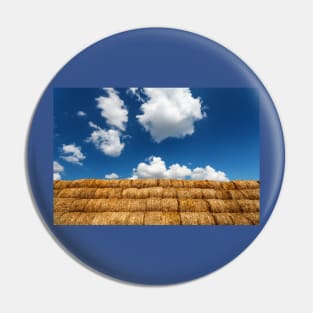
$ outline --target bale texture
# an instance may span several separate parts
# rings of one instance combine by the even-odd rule
[[[81,179],[73,181],[54,181],[53,188],[54,203],[53,208],[54,215],[53,219],[55,225],[217,225],[258,225],[260,221],[260,181],[247,181],[241,180],[225,182],[202,180],[149,179],[119,179],[111,180],[89,179]]]

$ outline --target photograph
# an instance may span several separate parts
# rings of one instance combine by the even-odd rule
[[[53,220],[55,225],[93,225],[97,226],[114,225],[152,225],[253,226],[260,224],[260,155],[259,100],[257,88],[208,88],[178,87],[168,88],[134,87],[120,88],[114,87],[98,88],[54,88],[53,123],[53,207]]]

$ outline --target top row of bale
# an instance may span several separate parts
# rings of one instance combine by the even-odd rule
[[[243,189],[258,189],[260,185],[259,181],[253,180],[237,180],[225,182],[214,181],[210,180],[188,180],[166,179],[119,179],[115,180],[85,179],[81,179],[79,180],[74,180],[70,181],[62,180],[58,180],[54,181],[54,189],[73,188],[116,188],[114,187],[129,188],[133,187],[136,188],[156,187],[197,188],[222,189],[228,190]]]

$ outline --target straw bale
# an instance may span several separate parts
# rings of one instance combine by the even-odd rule
[[[171,188],[163,188],[163,190],[162,197],[165,198],[176,198],[177,196],[177,192],[176,188],[175,188],[169,187]]]
[[[180,212],[181,220],[182,225],[214,225],[215,223],[215,221],[212,214],[205,212]]]
[[[182,212],[208,212],[208,206],[206,200],[198,199],[179,199],[179,210]]]
[[[54,212],[61,212],[70,211],[70,210],[72,203],[75,199],[73,198],[55,198],[54,201]]]
[[[104,199],[108,198],[109,194],[109,191],[113,188],[97,188],[94,196],[95,199]]]
[[[58,180],[54,181],[54,189],[59,189],[70,188],[72,184],[72,181],[61,180]]]
[[[229,200],[211,199],[207,199],[209,200],[205,200],[209,203],[209,208],[210,212],[217,213],[240,213],[241,211],[241,206],[238,202],[237,200]]]
[[[248,219],[241,213],[232,213],[230,216],[233,221],[235,225],[250,225],[252,224],[249,219]]]
[[[59,191],[58,197],[63,198],[86,198],[84,199],[90,198],[94,198],[97,188],[64,188]]]
[[[123,189],[122,193],[122,197],[124,198],[135,199],[139,198],[138,195],[138,188],[125,188],[127,189]]]
[[[63,225],[75,225],[78,217],[81,213],[82,212],[64,212],[55,222],[56,224]]]
[[[172,211],[170,212],[177,211],[178,211],[178,203],[177,199],[174,199],[169,198],[165,199],[161,199],[161,209],[163,212],[168,211]]]
[[[85,209],[86,212],[96,212],[115,211],[127,211],[128,209],[128,199],[90,199]]]
[[[130,180],[131,182],[131,187],[141,188],[146,187],[154,187],[158,186],[158,179],[154,179],[154,178],[152,179],[136,179]]]
[[[233,225],[234,223],[231,217],[231,214],[225,213],[219,213],[217,214],[213,214],[215,221],[217,225]]]
[[[259,189],[245,189],[241,190],[241,191],[243,195],[244,195],[245,199],[254,200],[259,200],[260,198],[260,193]]]
[[[171,181],[171,186],[174,187],[178,188],[180,187],[184,187],[184,185],[183,180],[173,179]]]
[[[91,212],[92,213],[81,212],[77,217],[75,220],[75,224],[80,225],[92,225],[94,217],[97,213]]]
[[[108,198],[122,198],[122,193],[123,189],[121,188],[109,188],[108,193]]]
[[[168,187],[172,187],[172,180],[170,179],[159,179],[158,182],[158,186],[167,188]]]
[[[220,186],[222,189],[231,190],[236,189],[236,187],[234,183],[230,181],[226,182],[221,182]]]
[[[130,225],[143,225],[144,221],[144,212],[129,212],[129,214],[127,220],[127,224]]]
[[[183,180],[183,187],[188,188],[194,188],[195,186],[195,181],[193,180]]]
[[[161,211],[162,207],[161,199],[159,198],[149,198],[147,199],[146,200],[146,211]]]
[[[162,212],[160,211],[155,211],[151,212],[145,212],[144,219],[144,225],[164,225],[164,217]]]
[[[228,191],[231,195],[231,197],[233,200],[244,199],[245,197],[241,190],[228,190]]]
[[[64,213],[65,212],[58,212],[54,211],[53,217],[54,225],[56,225],[60,224],[61,218]]]
[[[232,182],[235,184],[235,185],[237,189],[255,189],[259,188],[259,182],[257,181],[241,180],[236,180]]]
[[[241,206],[242,212],[246,213],[251,212],[258,212],[259,210],[259,200],[248,200],[244,199],[242,200],[237,200],[240,206]]]
[[[78,199],[76,198],[71,204],[69,211],[73,212],[73,211],[77,212],[81,212],[85,211],[86,208],[88,204],[88,202],[91,200],[87,199]]]
[[[177,189],[177,198],[182,199],[201,199],[202,197],[202,190],[199,188],[181,188]]]
[[[53,192],[53,197],[56,198],[62,189],[54,189]]]
[[[137,211],[145,211],[146,209],[146,199],[127,199],[127,202],[125,203],[126,207],[125,206],[125,211],[132,211],[130,212]]]
[[[130,188],[131,186],[131,180],[129,179],[123,179],[119,180],[119,187],[124,188]]]
[[[144,199],[150,198],[149,197],[149,188],[138,188],[137,193],[137,198]]]
[[[149,197],[163,198],[162,197],[163,191],[163,187],[150,187],[149,189],[148,187]]]
[[[95,225],[127,225],[128,215],[129,217],[129,212],[102,212],[100,213],[96,213],[92,221],[92,224]]]
[[[256,225],[260,223],[260,216],[259,212],[257,213],[244,213],[243,215],[254,225]]]
[[[228,200],[232,199],[232,197],[231,193],[227,190],[226,190],[220,189],[222,190],[216,190],[215,198],[217,199]]]
[[[177,198],[180,199],[186,199],[191,198],[190,191],[189,193],[189,188],[180,188],[176,190],[177,194]]]
[[[214,199],[215,197],[216,191],[215,189],[211,189],[203,188],[205,189],[201,189],[202,193],[202,197],[205,199]]]
[[[166,225],[180,225],[181,223],[180,214],[177,212],[162,212],[163,218],[163,223]]]

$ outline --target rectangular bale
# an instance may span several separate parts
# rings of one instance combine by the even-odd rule
[[[144,217],[144,225],[162,225],[164,224],[164,220],[163,215],[161,211],[149,211],[151,212],[146,211]]]
[[[144,212],[129,212],[128,218],[127,221],[127,225],[143,225],[144,223]]]
[[[259,212],[260,205],[260,201],[258,200],[248,200],[245,199],[241,200],[237,200],[239,204],[241,207],[242,212],[246,213],[253,212]]]
[[[209,199],[205,201],[207,201],[209,205],[209,211],[213,213],[240,213],[241,211],[241,206],[238,202],[237,200],[229,200],[213,199]]]
[[[161,199],[161,210],[164,212],[177,212],[178,210],[178,203],[177,199],[168,198],[166,199]]]
[[[179,211],[184,212],[208,212],[208,205],[206,201],[207,200],[199,199],[179,199]]]

